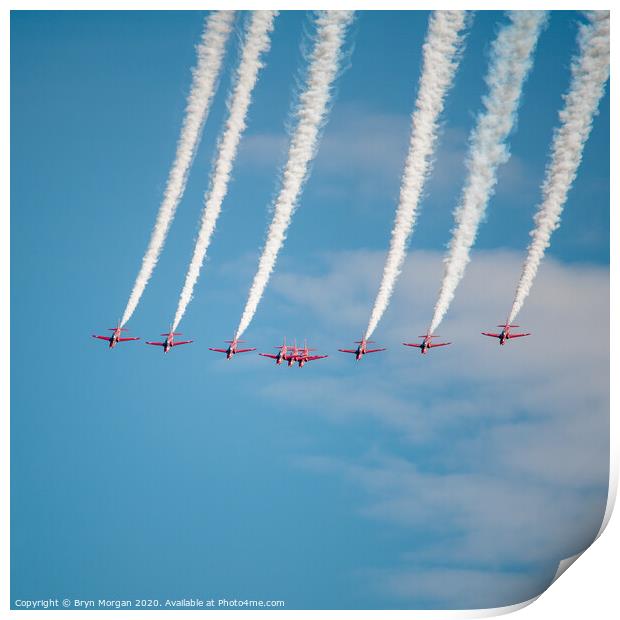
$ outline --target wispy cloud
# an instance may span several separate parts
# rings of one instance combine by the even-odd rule
[[[387,568],[368,567],[369,577],[395,598],[453,607],[510,604],[537,594],[549,583],[560,559],[581,551],[597,533],[607,495],[608,453],[608,270],[601,267],[565,264],[549,259],[522,319],[534,336],[501,347],[478,333],[500,320],[503,303],[521,263],[517,252],[476,252],[442,334],[455,343],[422,359],[399,345],[403,337],[418,334],[442,269],[440,252],[413,252],[405,265],[402,282],[379,337],[390,351],[359,363],[354,374],[348,372],[351,360],[332,355],[329,365],[302,376],[274,375],[274,380],[262,388],[262,395],[270,399],[286,390],[306,395],[298,408],[352,432],[368,432],[371,438],[362,452],[305,454],[297,457],[297,465],[320,474],[336,476],[364,490],[365,500],[358,505],[359,515],[398,530],[409,543]],[[350,331],[372,294],[367,281],[382,268],[383,254],[363,252],[323,255],[319,276],[292,272],[277,275],[273,286],[293,313],[305,313],[334,345],[352,338]],[[600,327],[601,335],[593,345],[587,336],[593,323]]]
[[[369,109],[363,102],[350,101],[340,104],[333,112],[333,122],[327,127],[315,163],[309,190],[319,198],[354,199],[356,205],[364,208],[379,201],[383,204],[387,198],[393,201],[397,200],[400,177],[407,153],[407,140],[410,120],[408,115],[380,112]],[[424,205],[440,203],[448,197],[455,200],[465,175],[464,162],[467,150],[468,127],[445,125],[439,129],[440,138],[435,155],[436,163],[429,176],[423,199]],[[240,147],[239,165],[262,173],[279,169],[286,156],[287,138],[285,133],[265,132],[249,133]],[[522,192],[524,185],[534,194],[537,184],[527,163],[515,154],[499,171],[498,195],[510,201],[514,200],[515,187]]]
[[[427,570],[392,571],[388,570],[374,571],[368,574],[384,590],[401,599],[415,598],[425,600],[428,607],[459,608],[494,607],[521,602],[529,599],[536,595],[548,585],[549,579],[539,573],[533,576],[516,571],[490,571],[467,569],[431,568]]]

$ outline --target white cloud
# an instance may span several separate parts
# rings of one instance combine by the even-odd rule
[[[380,200],[383,204],[387,197],[395,203],[398,198],[400,179],[407,154],[410,118],[407,114],[392,114],[374,111],[357,102],[339,103],[335,105],[331,119],[326,128],[315,163],[309,190],[324,198],[352,198],[361,205]],[[456,195],[465,177],[465,161],[469,128],[446,125],[442,128],[435,157],[436,163],[429,178],[424,201],[436,203]],[[284,131],[277,133],[249,133],[240,146],[239,164],[271,172],[283,163],[286,153],[287,137]],[[499,169],[498,193],[507,196],[532,185],[526,163],[514,154],[510,161]]]
[[[378,571],[370,573],[383,589],[400,598],[407,598],[413,595],[419,599],[426,600],[429,606],[436,605],[448,608],[494,607],[516,603],[532,598],[548,585],[549,580],[541,575],[529,575],[517,572],[505,571],[486,571],[466,569],[452,569],[433,568],[423,571],[418,570],[402,571]]]
[[[377,339],[390,350],[355,363],[349,356],[333,354],[328,364],[307,374],[274,381],[262,389],[267,398],[285,389],[306,394],[301,407],[337,425],[369,424],[381,430],[366,452],[357,455],[319,454],[300,456],[298,464],[317,472],[336,474],[365,490],[366,499],[357,509],[366,517],[430,538],[424,549],[405,549],[392,568],[382,570],[384,588],[395,596],[417,600],[437,597],[448,606],[509,604],[538,593],[551,578],[559,560],[582,550],[596,534],[604,508],[608,474],[609,272],[603,267],[563,264],[550,258],[546,261],[522,315],[522,325],[534,335],[502,346],[478,333],[504,320],[523,257],[517,252],[476,252],[441,332],[454,344],[424,356],[399,344],[424,332],[441,273],[441,253],[412,252],[392,304],[377,332]],[[381,252],[323,254],[318,276],[292,272],[277,275],[273,285],[283,304],[317,323],[315,328],[338,347],[356,338],[367,318],[383,258]],[[446,579],[455,587],[443,588]]]

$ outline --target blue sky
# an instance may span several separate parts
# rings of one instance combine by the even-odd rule
[[[299,369],[277,368],[250,354],[228,363],[206,349],[229,337],[238,321],[270,216],[269,206],[286,150],[286,120],[302,58],[300,42],[313,23],[306,12],[284,12],[278,17],[267,64],[260,78],[230,188],[202,276],[180,330],[197,342],[165,355],[138,342],[110,351],[89,336],[111,326],[122,312],[150,232],[172,160],[204,14],[197,12],[13,12],[11,22],[12,504],[12,597],[131,598],[199,596],[285,599],[289,608],[373,608],[478,607],[515,603],[540,592],[553,577],[558,560],[582,549],[597,532],[606,500],[608,460],[609,95],[603,98],[563,220],[519,321],[536,336],[501,348],[478,335],[502,320],[510,304],[539,193],[550,141],[568,79],[579,14],[554,11],[540,40],[511,143],[512,159],[503,168],[470,266],[440,333],[455,343],[422,359],[400,345],[427,325],[441,275],[441,260],[463,179],[467,137],[479,109],[490,42],[505,17],[499,11],[476,14],[454,87],[447,100],[442,135],[408,259],[393,301],[374,337],[390,350],[357,364],[335,350],[357,339],[367,322],[387,246],[405,153],[427,13],[359,12],[348,41],[348,60],[314,166],[270,286],[245,337],[264,351],[287,337],[307,338],[330,358]],[[151,339],[169,325],[188,263],[237,51],[230,45],[226,67],[183,200],[155,274],[129,326],[132,334]],[[583,340],[594,324],[601,335],[594,347]]]

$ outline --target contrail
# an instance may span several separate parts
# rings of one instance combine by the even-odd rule
[[[454,214],[456,226],[444,262],[444,274],[429,331],[433,333],[445,315],[470,259],[469,254],[476,237],[478,227],[496,183],[497,167],[509,159],[509,151],[506,141],[515,123],[518,106],[524,82],[532,64],[532,58],[541,29],[546,20],[546,11],[512,11],[508,13],[510,22],[501,29],[492,46],[490,63],[486,78],[488,92],[483,101],[484,108],[470,137],[470,144],[467,162],[468,175],[459,204]]]
[[[319,13],[316,21],[317,29],[307,71],[305,89],[299,96],[299,103],[295,112],[296,125],[290,142],[287,162],[282,175],[280,189],[274,204],[274,215],[268,231],[267,238],[235,337],[239,338],[251,322],[274,267],[278,253],[283,244],[288,226],[308,172],[308,167],[316,151],[321,128],[326,118],[333,84],[338,72],[341,52],[347,29],[353,17],[353,11],[324,11]]]
[[[383,275],[365,334],[365,339],[370,338],[388,305],[405,258],[407,245],[416,223],[418,205],[425,181],[432,167],[432,156],[437,138],[439,118],[443,110],[444,102],[458,67],[466,19],[466,11],[435,11],[431,16],[423,49],[423,67],[419,82],[417,98],[412,116],[409,149],[401,182],[400,195]]]
[[[593,118],[596,113],[609,76],[610,28],[609,11],[595,11],[588,14],[589,24],[581,24],[579,35],[579,56],[573,59],[571,70],[571,82],[563,110],[559,113],[560,123],[554,134],[550,159],[542,189],[542,201],[534,218],[535,228],[530,232],[531,240],[508,320],[512,324],[529,293],[545,251],[549,246],[552,232],[559,227],[561,214],[570,188],[575,179],[582,157],[583,149],[591,131]]]
[[[240,138],[246,126],[246,118],[253,91],[258,78],[259,71],[263,65],[260,57],[270,49],[270,36],[277,11],[260,11],[254,11],[247,27],[240,61],[236,74],[236,82],[229,98],[229,115],[219,141],[216,162],[211,176],[209,190],[205,194],[205,202],[200,229],[178,304],[171,332],[175,331],[179,324],[191,299],[221,208],[227,189]]]
[[[184,192],[188,175],[216,88],[228,38],[233,26],[235,11],[215,11],[206,18],[202,38],[197,50],[198,62],[192,73],[192,83],[187,103],[185,116],[177,146],[175,159],[169,174],[164,195],[142,264],[131,293],[120,324],[125,325],[135,310],[156,265],[178,205]]]

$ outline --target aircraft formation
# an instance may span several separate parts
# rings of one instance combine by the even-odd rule
[[[535,57],[537,43],[550,16],[547,11],[507,11],[491,46],[481,107],[470,133],[466,175],[454,214],[455,223],[444,260],[444,271],[427,332],[416,342],[402,342],[404,346],[418,349],[424,355],[434,348],[449,346],[451,342],[440,342],[436,333],[450,306],[470,260],[477,234],[498,181],[498,170],[510,155],[510,138],[517,120],[522,92]],[[231,359],[238,353],[257,351],[240,340],[253,320],[276,264],[320,143],[322,127],[328,119],[336,81],[340,74],[354,11],[322,11],[314,14],[314,26],[304,61],[303,80],[294,88],[294,104],[289,123],[289,146],[271,206],[273,213],[256,270],[233,337],[223,348],[209,347]],[[437,11],[429,16],[411,128],[390,241],[381,278],[364,335],[354,348],[338,349],[360,361],[366,354],[385,351],[370,340],[390,304],[416,222],[426,179],[430,176],[443,111],[463,53],[471,20],[467,11]],[[578,52],[572,56],[570,80],[552,142],[541,197],[522,270],[507,319],[497,332],[481,332],[504,343],[530,334],[511,331],[519,327],[513,324],[529,293],[553,231],[558,227],[566,198],[576,175],[609,74],[609,11],[589,11],[578,20]],[[146,343],[163,348],[164,353],[191,340],[176,340],[177,330],[192,299],[228,189],[238,149],[244,133],[254,89],[269,48],[278,11],[254,11],[247,14],[229,95],[228,114],[218,139],[196,240],[169,331],[160,335],[165,339]],[[120,321],[109,336],[94,335],[114,348],[119,342],[135,339],[124,336],[125,327],[138,306],[158,262],[186,184],[223,67],[228,37],[235,29],[236,11],[213,11],[206,15],[176,153],[145,254]],[[285,341],[273,353],[259,353],[278,364],[303,367],[306,363],[327,357]]]
[[[259,352],[259,355],[274,360],[277,366],[286,363],[289,368],[297,364],[300,369],[309,362],[327,358],[328,355],[310,354],[317,350],[309,347],[305,339],[303,348],[298,346],[295,340],[293,345],[288,345],[285,337],[283,343],[275,347],[277,354]],[[482,335],[498,339],[501,346],[505,345],[508,340],[531,335],[530,333],[512,333],[510,329],[520,327],[507,321],[503,324],[498,325],[501,329],[499,333],[481,332]],[[419,348],[421,354],[427,354],[432,348],[447,346],[452,342],[432,342],[437,335],[428,333],[418,337],[423,340],[419,343],[403,342],[403,346]],[[256,351],[256,347],[248,348],[239,348],[239,343],[244,345],[245,341],[234,338],[225,342],[229,345],[225,348],[217,348],[209,347],[209,350],[225,354],[227,360],[232,359],[236,354]],[[108,328],[112,335],[92,335],[93,338],[104,340],[109,343],[109,348],[113,348],[120,342],[140,340],[140,337],[122,337],[122,332],[127,331],[118,324],[115,328]],[[368,348],[368,344],[376,344],[362,337],[361,341],[355,341],[357,347],[353,349],[337,349],[341,352],[355,355],[355,360],[359,361],[367,354],[381,352],[387,348]],[[194,340],[175,341],[175,337],[183,334],[171,331],[160,334],[165,337],[163,342],[146,341],[145,344],[163,347],[163,353],[169,352],[173,347],[186,344],[191,344]]]

